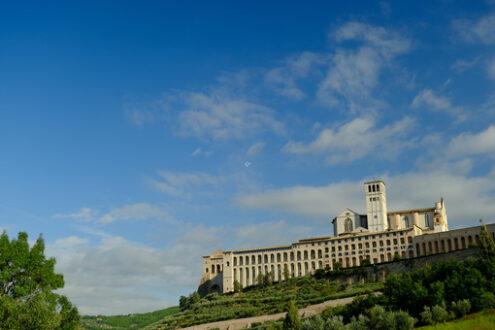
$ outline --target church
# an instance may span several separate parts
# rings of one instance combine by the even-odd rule
[[[387,211],[386,184],[380,180],[364,182],[366,206],[366,214],[360,214],[348,208],[345,209],[332,220],[334,235],[326,237],[308,238],[286,245],[226,251],[218,250],[203,258],[203,273],[198,291],[203,296],[212,292],[224,293],[234,291],[234,281],[245,287],[255,285],[258,275],[271,273],[276,281],[284,280],[283,272],[286,267],[291,277],[297,277],[312,274],[318,269],[323,268],[333,269],[337,263],[343,267],[357,267],[366,259],[372,264],[390,262],[397,255],[403,258],[412,258],[430,254],[448,252],[468,248],[469,244],[479,242],[480,226],[453,230],[449,231],[445,202],[442,197],[430,207],[406,210]],[[495,232],[495,225],[488,225],[488,231]]]

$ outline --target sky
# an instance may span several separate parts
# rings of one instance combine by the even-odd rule
[[[33,242],[42,234],[46,244],[46,255],[57,259],[56,270],[64,275],[66,285],[61,291],[85,314],[122,314],[151,311],[178,304],[179,297],[197,290],[202,272],[202,256],[221,250],[288,244],[302,238],[332,235],[331,219],[346,208],[365,213],[364,182],[371,179],[385,180],[389,210],[430,207],[443,196],[451,229],[477,225],[481,217],[487,224],[495,221],[495,1],[352,1],[342,2],[320,1],[94,1],[0,2],[0,226],[11,238],[25,230]]]

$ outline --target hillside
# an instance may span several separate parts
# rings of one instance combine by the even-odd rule
[[[160,327],[167,329],[179,326],[183,327],[216,321],[277,313],[285,311],[287,302],[291,300],[295,301],[299,308],[329,300],[352,296],[363,293],[378,290],[383,287],[383,283],[356,284],[352,285],[342,284],[326,279],[319,279],[309,276],[300,278],[295,278],[288,282],[275,283],[265,287],[258,286],[247,288],[239,293],[219,294],[211,294],[190,305],[187,309],[181,311],[180,307],[174,307],[149,313],[115,316],[83,316],[83,325],[85,329],[156,329]]]

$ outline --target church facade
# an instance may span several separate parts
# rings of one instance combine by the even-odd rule
[[[244,287],[255,285],[258,275],[272,273],[275,281],[283,280],[284,269],[287,268],[291,277],[296,277],[312,274],[319,268],[334,268],[337,263],[344,268],[358,266],[366,259],[375,264],[392,261],[395,255],[408,258],[434,253],[446,252],[467,248],[469,244],[478,242],[480,226],[449,231],[445,202],[442,198],[431,207],[409,210],[387,211],[386,186],[383,181],[377,180],[364,183],[367,214],[360,214],[349,209],[343,211],[332,220],[334,236],[304,239],[287,245],[227,251],[219,250],[203,258],[203,274],[198,291],[202,296],[212,292],[230,292],[234,290],[234,281],[238,282]],[[489,225],[489,231],[495,231],[495,225]]]

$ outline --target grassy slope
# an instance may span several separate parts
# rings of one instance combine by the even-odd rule
[[[448,322],[434,326],[421,327],[420,329],[427,330],[454,330],[475,329],[484,330],[495,329],[495,309],[490,309],[492,310],[488,310],[468,315],[460,319]]]
[[[327,279],[318,279],[307,276],[302,278],[293,279],[294,283],[290,288],[285,281],[266,288],[251,287],[239,294],[212,295],[205,298],[188,310],[168,316],[148,327],[150,329],[155,329],[160,326],[163,330],[180,326],[184,327],[194,325],[223,320],[271,314],[285,311],[288,301],[294,300],[299,308],[329,300],[341,298],[383,289],[383,283],[371,283],[363,285],[358,284],[349,286],[341,286]]]
[[[138,314],[111,316],[83,316],[83,320],[82,324],[84,328],[88,330],[97,329],[141,329],[148,325],[164,318],[170,315],[180,312],[180,308],[176,306],[148,313]]]

